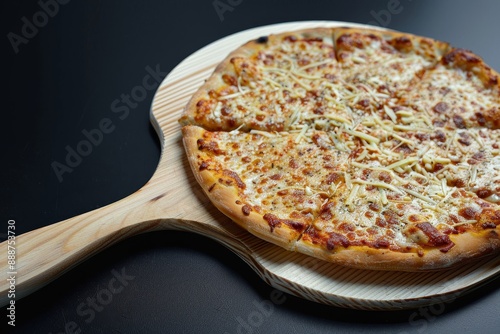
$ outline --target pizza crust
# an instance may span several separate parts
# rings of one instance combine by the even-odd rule
[[[397,50],[403,53],[412,52],[416,52],[430,59],[438,60],[447,52],[452,48],[448,43],[427,38],[407,33],[389,30],[379,30],[371,29],[351,28],[347,27],[345,28],[333,28],[333,34],[335,43],[337,43],[339,37],[346,34],[350,34],[363,36],[368,34],[387,42]]]
[[[296,248],[298,252],[341,265],[361,269],[393,271],[404,271],[408,272],[441,270],[452,267],[458,264],[462,264],[467,262],[476,261],[480,258],[497,254],[500,247],[500,228],[498,225],[496,229],[488,230],[481,233],[452,235],[450,238],[455,244],[448,252],[444,253],[437,249],[424,250],[421,257],[415,252],[410,252],[406,253],[390,251],[389,249],[376,249],[364,246],[350,246],[346,248],[339,247],[338,249],[331,251],[313,244],[309,242],[299,241]]]

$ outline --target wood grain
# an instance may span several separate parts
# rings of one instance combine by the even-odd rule
[[[218,63],[231,51],[246,41],[267,34],[323,26],[344,26],[353,24],[341,22],[308,21],[304,22],[287,23],[255,28],[226,37],[201,49],[180,63],[164,80],[155,95],[151,111],[151,121],[158,133],[162,146],[162,153],[158,167],[151,179],[145,186],[133,194],[119,201],[99,209],[18,236],[16,240],[16,257],[17,265],[16,298],[21,298],[42,287],[83,261],[100,251],[130,236],[145,232],[164,229],[191,231],[217,240],[234,252],[271,286],[303,298],[330,305],[361,309],[380,310],[412,308],[455,299],[496,276],[500,271],[500,257],[490,258],[450,270],[424,273],[366,271],[341,267],[297,253],[289,252],[259,239],[238,227],[216,209],[205,196],[192,175],[181,143],[180,130],[177,120],[190,97],[210,74]],[[0,270],[2,274],[0,285],[0,305],[8,304],[7,260],[7,241],[0,245]]]

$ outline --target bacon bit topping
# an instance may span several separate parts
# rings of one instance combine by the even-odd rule
[[[388,172],[384,171],[382,171],[379,175],[378,179],[381,181],[388,183],[391,183],[392,179],[392,178]]]
[[[327,241],[326,244],[328,250],[333,250],[336,246],[340,245],[346,248],[350,245],[350,242],[348,238],[341,234],[340,234],[333,232],[329,234],[330,236]]]
[[[481,224],[481,227],[484,229],[492,229],[496,228],[496,224],[492,222],[488,222]]]
[[[475,114],[477,121],[480,126],[485,126],[486,124],[486,120],[484,116],[481,112],[476,112]]]
[[[462,144],[467,146],[471,145],[472,141],[472,139],[471,135],[467,132],[461,132],[458,134],[460,138],[457,140]]]
[[[380,210],[380,206],[376,203],[373,202],[369,204],[370,211],[371,210],[377,212]]]
[[[335,184],[344,179],[343,175],[339,173],[334,172],[329,174],[326,179],[326,184],[330,184],[334,183]]]
[[[288,194],[288,190],[286,188],[285,190],[281,190],[276,193],[280,196],[284,196]]]
[[[421,230],[429,239],[429,244],[433,246],[439,246],[448,245],[452,242],[449,237],[448,235],[442,234],[432,225],[428,222],[424,222],[416,224],[417,228]]]
[[[410,51],[413,45],[411,41],[408,37],[404,36],[400,36],[393,39],[388,42],[393,46],[393,47],[399,51],[407,52]]]
[[[370,103],[371,102],[367,99],[363,99],[359,101],[358,104],[360,106],[364,108],[368,107]]]
[[[222,78],[224,82],[225,83],[232,86],[236,86],[238,85],[237,80],[234,76],[228,74],[224,74],[223,73]]]
[[[435,112],[440,114],[445,112],[447,111],[449,107],[447,103],[445,102],[439,102],[439,103],[435,105],[433,109]]]
[[[490,224],[496,225],[500,225],[500,210],[487,209],[486,208],[478,218],[478,221],[482,223],[482,224],[486,224],[486,226],[490,226]]]
[[[279,174],[274,174],[270,176],[270,179],[275,180],[280,180],[282,178],[282,174],[277,173]]]
[[[383,248],[389,248],[390,244],[391,243],[387,240],[382,238],[377,238],[373,244],[372,244],[374,248],[378,249]]]
[[[461,208],[458,212],[460,216],[464,217],[465,219],[470,220],[475,219],[477,214],[478,214],[478,210],[475,209],[471,207],[466,207],[465,208]]]
[[[286,219],[281,219],[272,214],[266,213],[263,217],[263,219],[267,221],[270,227],[271,232],[273,232],[276,227],[280,227],[282,223],[283,224],[284,224],[299,232],[303,231],[305,227],[306,227],[304,223]]]
[[[357,36],[354,34],[344,34],[337,39],[337,46],[345,50],[352,50],[355,48],[362,48],[363,44],[361,40],[359,39],[359,35]]]
[[[201,171],[207,169],[209,165],[207,162],[203,161],[200,165],[199,170]]]
[[[453,120],[457,128],[461,129],[465,129],[466,127],[466,125],[464,119],[459,115],[454,115],[453,118]]]
[[[455,246],[455,245],[450,239],[450,243],[447,245],[439,249],[441,253],[447,253],[451,248]]]
[[[250,205],[246,204],[242,206],[242,211],[245,216],[251,215],[250,214],[252,210],[252,207]]]
[[[198,113],[197,117],[201,120],[203,116],[211,112],[211,111],[213,107],[210,101],[203,99],[197,102],[196,106]]]
[[[414,214],[413,214],[408,217],[408,218],[410,222],[416,222],[420,220],[419,216]]]
[[[205,150],[209,151],[216,155],[220,155],[224,153],[223,151],[219,149],[217,142],[213,141],[208,142],[208,144],[203,138],[202,140],[201,138],[197,140],[198,149],[202,151]]]
[[[327,202],[326,204],[321,207],[320,213],[319,217],[324,220],[330,220],[333,216],[331,210],[335,205],[335,203],[333,202]]]
[[[475,153],[474,154],[472,157],[473,159],[481,161],[482,160],[484,160],[485,156],[484,152],[480,151]]]
[[[376,225],[380,227],[385,227],[387,226],[387,222],[382,218],[381,217],[377,217],[376,220]]]
[[[494,192],[490,189],[485,187],[482,187],[476,191],[476,195],[477,194],[479,198],[486,198],[492,195],[493,193]]]
[[[223,172],[224,175],[230,178],[235,181],[237,185],[240,189],[244,189],[246,188],[246,184],[241,180],[238,174],[233,171],[225,169]]]
[[[456,48],[451,51],[442,58],[442,63],[446,65],[448,65],[455,62],[461,64],[476,64],[480,62],[481,60],[471,52],[467,50],[459,48]]]

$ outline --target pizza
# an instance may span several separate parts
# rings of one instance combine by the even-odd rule
[[[184,145],[193,174],[213,204],[236,223],[257,237],[287,249],[346,266],[364,269],[400,271],[420,271],[442,269],[485,256],[496,256],[500,251],[500,91],[499,75],[474,53],[436,40],[400,32],[344,27],[340,28],[315,28],[260,37],[241,46],[226,57],[189,101],[180,120]]]

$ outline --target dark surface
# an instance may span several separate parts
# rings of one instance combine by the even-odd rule
[[[386,14],[391,1],[281,1],[219,0],[232,8],[219,16],[212,1],[72,1],[64,5],[15,53],[7,35],[11,32],[21,36],[24,16],[33,23],[33,17],[42,7],[35,1],[2,2],[4,68],[7,73],[6,87],[3,91],[2,151],[0,208],[3,230],[0,235],[5,240],[8,220],[14,220],[19,234],[104,206],[137,191],[151,176],[159,160],[160,148],[155,132],[149,123],[149,110],[154,91],[148,91],[144,99],[131,107],[127,116],[113,112],[112,102],[142,83],[147,67],[159,67],[163,76],[194,51],[222,37],[252,27],[290,21],[313,20],[332,20],[364,23],[375,22],[377,14]],[[193,234],[167,231],[138,236],[120,243],[97,255],[39,291],[16,302],[16,332],[25,333],[286,333],[494,333],[500,327],[498,279],[479,289],[450,303],[414,310],[391,312],[373,312],[349,310],[320,305],[278,292],[264,283],[250,268],[226,248],[207,238]],[[496,70],[500,70],[499,1],[445,1],[401,0],[396,13],[379,17],[378,25],[440,39],[474,51]],[[103,118],[109,118],[114,127],[70,173],[64,173],[60,181],[51,165],[56,161],[64,164],[68,146],[74,149],[85,137],[82,131],[96,129]],[[7,310],[2,308],[0,320],[7,327]],[[112,278],[119,274],[126,276],[122,284]],[[89,306],[97,296],[94,312]]]

